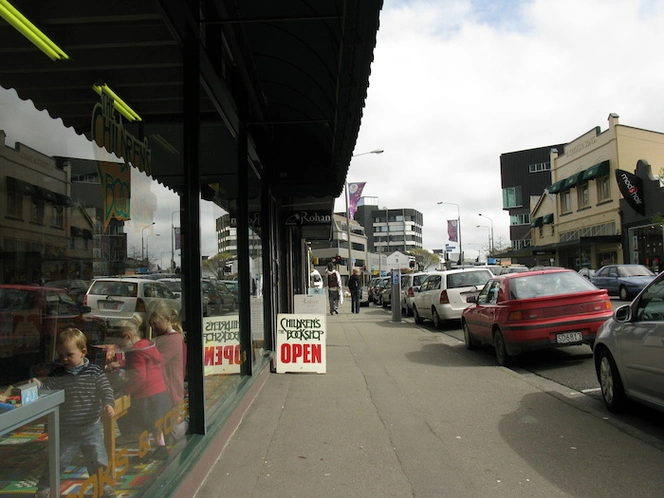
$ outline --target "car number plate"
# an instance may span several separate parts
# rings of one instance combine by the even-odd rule
[[[112,301],[110,302],[106,301],[101,303],[102,305],[102,309],[107,310],[117,310],[121,309],[122,305],[122,302],[116,301]]]
[[[557,334],[556,339],[556,343],[563,344],[577,342],[582,342],[583,337],[581,332],[567,332],[565,333],[561,333]]]

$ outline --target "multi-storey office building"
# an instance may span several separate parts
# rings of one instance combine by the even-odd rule
[[[355,218],[366,230],[369,250],[373,252],[389,254],[395,251],[408,252],[416,248],[422,248],[423,214],[417,210],[409,208],[378,208],[376,204],[365,203],[358,206]],[[373,198],[362,198],[370,202]]]

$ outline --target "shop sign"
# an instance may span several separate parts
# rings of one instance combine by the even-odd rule
[[[326,373],[326,322],[325,315],[315,314],[277,314],[277,358],[276,373],[308,372],[319,373]]]
[[[643,185],[641,178],[627,171],[616,169],[615,174],[619,189],[623,197],[627,202],[635,211],[645,217],[645,211]]]
[[[203,317],[203,349],[204,371],[205,376],[225,374],[239,374],[242,360],[239,337],[239,319],[237,315],[227,316]]]
[[[328,210],[318,210],[308,211],[302,210],[296,212],[292,211],[288,213],[285,222],[286,226],[305,226],[326,225],[330,225],[332,221],[332,212]]]

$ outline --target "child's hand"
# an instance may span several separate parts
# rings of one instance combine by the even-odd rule
[[[40,382],[39,379],[35,378],[33,378],[29,380],[31,381],[29,382],[36,383],[39,388],[43,387],[42,386],[41,380]]]
[[[120,362],[114,361],[105,366],[105,371],[108,372],[113,372],[121,368]]]
[[[115,413],[114,411],[114,407],[110,405],[105,405],[103,408],[103,416],[110,418],[114,417]]]

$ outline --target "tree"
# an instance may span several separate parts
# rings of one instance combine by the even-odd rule
[[[225,279],[226,275],[226,268],[232,258],[231,254],[227,252],[222,252],[210,257],[202,262],[202,269],[210,273],[219,280]]]
[[[417,263],[417,267],[422,271],[427,269],[431,267],[435,267],[439,264],[440,260],[439,256],[430,251],[426,249],[419,248],[411,249],[411,252],[414,256]]]

